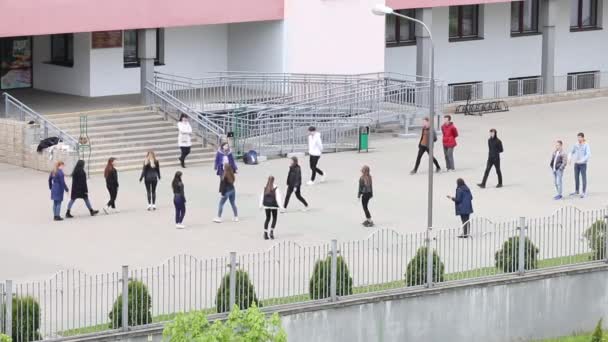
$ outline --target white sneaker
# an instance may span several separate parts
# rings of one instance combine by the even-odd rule
[[[307,212],[309,210],[308,207],[305,207],[300,210],[303,212]]]
[[[213,219],[213,222],[217,223],[221,223],[222,221],[222,219],[218,217],[217,217]]]
[[[152,206],[152,210],[156,210],[156,206],[154,203]]]
[[[309,180],[307,183],[307,185],[311,186],[314,185],[314,181]]]
[[[182,228],[181,224],[176,224],[176,229],[182,229]]]
[[[110,210],[110,208],[108,207],[103,207],[103,210],[106,215],[108,215]]]
[[[325,182],[326,178],[326,174],[325,174],[321,176],[321,180],[320,181],[321,183]]]
[[[152,205],[150,204],[148,204],[147,209],[149,211],[153,210],[152,209]]]
[[[120,213],[120,210],[116,208],[111,209],[111,211],[115,213]]]
[[[233,222],[239,222],[239,218],[238,217],[234,217],[233,220]]]

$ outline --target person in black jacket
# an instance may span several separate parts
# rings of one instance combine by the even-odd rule
[[[147,211],[156,210],[156,204],[155,206],[156,196],[156,189],[158,181],[161,179],[160,170],[160,166],[158,160],[157,160],[153,151],[149,151],[146,156],[143,166],[139,181],[145,180],[144,181],[146,188],[148,204]]]
[[[182,181],[182,171],[177,171],[172,182],[172,188],[174,195],[175,216],[176,226],[177,229],[182,229],[186,227],[183,224],[183,220],[185,216],[186,210],[186,200],[185,196],[184,185]]]
[[[373,192],[372,179],[369,166],[365,165],[361,170],[362,175],[359,180],[359,184],[358,197],[362,202],[362,206],[365,214],[366,220],[362,224],[366,227],[372,227],[374,226],[368,206],[369,202],[373,196]]]
[[[107,204],[103,209],[105,213],[109,215],[110,211],[117,211],[115,203],[117,196],[119,186],[118,179],[118,174],[115,168],[115,163],[116,159],[111,156],[108,161],[106,166],[104,170],[104,177],[106,181],[106,187],[110,195],[110,199]]]
[[[286,210],[291,196],[294,191],[297,199],[304,205],[303,211],[308,211],[308,204],[306,200],[302,196],[300,191],[301,189],[302,178],[301,175],[301,169],[299,165],[297,157],[293,156],[290,161],[292,161],[290,166],[289,171],[287,178],[287,191],[284,203],[284,209]]]
[[[93,209],[88,197],[87,175],[84,169],[85,164],[84,160],[78,160],[72,174],[71,200],[69,201],[66,214],[66,218],[74,218],[71,214],[71,209],[76,199],[83,199],[86,205],[89,210],[91,216],[94,216],[98,214],[98,211]]]
[[[489,132],[490,132],[490,136],[488,140],[488,145],[489,151],[487,163],[483,178],[483,180],[480,184],[476,184],[481,188],[485,188],[487,179],[490,171],[493,165],[495,167],[498,179],[497,188],[501,188],[503,185],[502,175],[500,165],[500,154],[503,153],[503,145],[501,140],[497,137],[497,133],[496,129],[491,128]]]

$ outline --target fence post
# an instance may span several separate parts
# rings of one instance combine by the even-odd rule
[[[128,288],[129,282],[129,271],[128,266],[124,265],[122,268],[122,310],[121,314],[122,320],[122,327],[121,327],[123,331],[127,331],[129,326],[129,320],[128,322],[129,312],[128,304],[129,292]]]
[[[229,306],[231,306],[227,309],[231,311],[235,304],[236,281],[236,265],[237,267],[236,258],[236,252],[230,252],[230,272],[229,295]]]
[[[426,232],[426,239],[425,244],[426,242],[427,253],[426,260],[427,258],[426,273],[426,287],[430,289],[433,285],[433,252],[431,244],[432,236],[431,238],[432,231],[431,233],[432,229],[433,228],[429,227]]]
[[[526,226],[526,221],[525,217],[519,217],[519,223],[518,227],[519,231],[518,258],[518,274],[522,276],[525,272],[525,248]]]
[[[12,280],[7,280],[5,288],[6,288],[6,292],[5,301],[6,301],[5,308],[5,316],[4,314],[5,322],[5,331],[7,336],[12,336],[12,308],[13,288],[13,284]]]
[[[604,259],[607,264],[608,262],[608,214],[606,214],[605,217],[605,225],[603,234],[604,240]]]
[[[337,300],[337,243],[337,239],[333,239],[331,242],[331,260],[330,283],[330,298],[332,302]]]

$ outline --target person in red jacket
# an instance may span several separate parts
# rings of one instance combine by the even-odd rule
[[[446,163],[446,167],[448,171],[455,171],[454,162],[453,151],[456,145],[457,145],[456,140],[458,136],[458,131],[456,127],[453,123],[450,115],[444,115],[444,123],[441,127],[443,138],[443,144],[444,152]]]

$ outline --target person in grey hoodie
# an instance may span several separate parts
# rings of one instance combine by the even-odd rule
[[[563,198],[563,186],[562,181],[563,173],[565,169],[567,162],[567,156],[563,149],[563,142],[560,140],[556,140],[555,150],[552,155],[550,166],[552,170],[554,178],[554,183],[558,194],[554,198],[555,200],[559,200]]]
[[[587,167],[588,161],[591,155],[590,147],[586,141],[584,133],[581,132],[577,134],[578,143],[573,146],[570,156],[574,164],[575,182],[575,191],[569,195],[573,196],[577,196],[580,194],[581,199],[585,197],[587,193]],[[579,178],[582,178],[582,192],[583,193],[579,192],[580,187]]]

